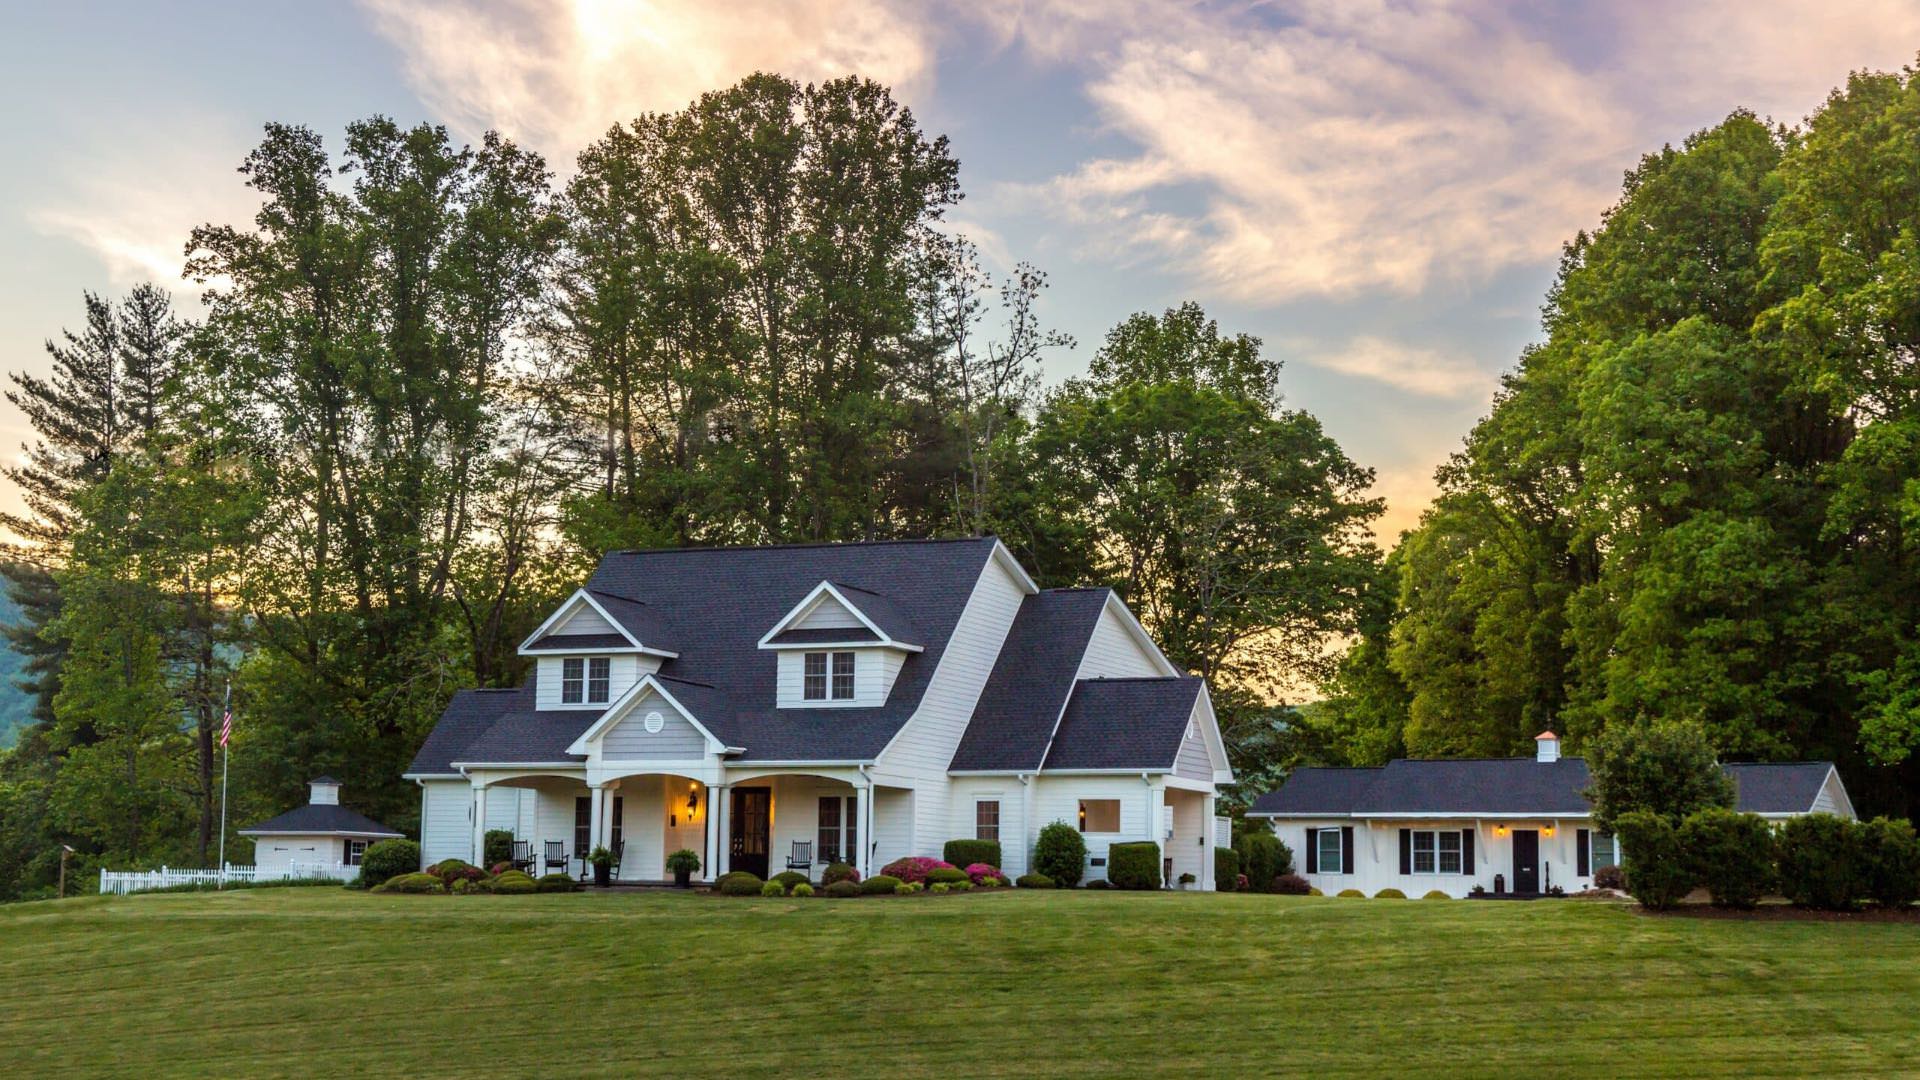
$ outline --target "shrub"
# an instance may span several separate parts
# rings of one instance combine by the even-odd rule
[[[931,883],[941,883],[954,884],[965,881],[971,882],[966,872],[954,867],[943,865],[933,869],[925,875],[925,880]]]
[[[1052,879],[1062,887],[1071,888],[1080,882],[1084,874],[1086,855],[1085,839],[1073,826],[1063,821],[1055,821],[1043,827],[1037,837],[1034,851],[1033,870]]]
[[[482,887],[482,883],[471,879],[463,878],[456,878],[447,886],[452,894],[467,895],[485,891]]]
[[[882,874],[873,877],[863,882],[856,883],[862,893],[874,895],[889,894],[896,892],[898,887],[906,884],[897,878]]]
[[[1615,864],[1599,868],[1594,874],[1593,883],[1596,888],[1603,888],[1616,890],[1624,892],[1628,888],[1624,870],[1620,865]]]
[[[1030,873],[1017,878],[1016,885],[1021,888],[1050,889],[1055,887],[1054,880],[1044,874],[1036,873]]]
[[[484,870],[458,859],[448,859],[429,867],[426,872],[450,884],[456,880],[476,881],[485,879],[488,875]]]
[[[1677,904],[1693,887],[1694,882],[1679,843],[1677,830],[1669,818],[1644,810],[1622,813],[1614,822],[1615,832],[1627,861],[1626,870],[1631,895],[1645,907],[1654,910],[1664,910]]]
[[[969,881],[976,885],[991,884],[996,885],[1003,884],[1006,880],[997,865],[983,862],[976,862],[966,866],[964,872]]]
[[[825,895],[831,898],[850,898],[860,895],[861,888],[860,884],[850,881],[844,880],[825,887]]]
[[[846,862],[836,862],[831,864],[823,871],[822,880],[822,885],[830,885],[843,880],[859,882],[861,878],[856,868]]]
[[[1381,889],[1374,894],[1374,899],[1398,899],[1402,900],[1407,899],[1406,893],[1396,888],[1389,887]]]
[[[1216,847],[1214,851],[1215,861],[1214,877],[1216,890],[1223,892],[1236,891],[1239,875],[1239,853],[1230,847]]]
[[[503,861],[492,864],[488,871],[490,875],[495,877],[508,872],[514,869],[512,865],[511,861]]]
[[[1086,882],[1085,888],[1090,889],[1104,890],[1111,887],[1110,882],[1105,879],[1093,879]]]
[[[791,891],[794,886],[810,881],[806,875],[798,871],[788,870],[772,876],[769,880],[780,883],[784,891]]]
[[[1235,883],[1235,891],[1249,891],[1250,885],[1248,876],[1244,873],[1241,873],[1236,876]]]
[[[391,876],[372,889],[376,892],[385,893],[420,894],[445,893],[447,889],[445,883],[436,876],[422,872],[417,872]]]
[[[420,848],[416,842],[402,839],[380,841],[369,846],[363,856],[360,874],[363,883],[370,887],[376,886],[397,875],[410,874],[419,871],[421,855]]]
[[[1848,819],[1829,814],[1814,814],[1787,819],[1777,836],[1777,861],[1780,887],[1785,896],[1797,906],[1826,910],[1849,910],[1864,894],[1862,843],[1864,829]],[[1636,878],[1639,872],[1635,863],[1629,863],[1629,878]]]
[[[900,883],[894,886],[893,892],[897,895],[911,895],[918,891],[915,885],[911,885],[906,883]]]
[[[978,887],[987,888],[997,888],[1006,884],[1006,879],[996,876],[985,876],[975,883]]]
[[[933,893],[940,894],[948,893],[951,889],[951,884],[947,882],[936,882],[929,887],[929,891]]]
[[[716,883],[716,890],[726,896],[758,896],[764,883],[754,874],[744,871],[736,871],[722,876]]]
[[[996,840],[968,839],[954,839],[946,842],[943,851],[943,860],[958,866],[967,866],[971,864],[986,864],[996,869],[1002,865],[1001,844]]]
[[[798,898],[807,898],[815,895],[815,891],[812,885],[807,882],[802,882],[792,887],[791,896]]]
[[[763,883],[759,894],[764,897],[784,897],[787,893],[787,886],[776,877]]]
[[[496,877],[491,883],[490,891],[497,895],[506,895],[529,894],[536,891],[536,884],[533,878],[523,871],[511,869]]]
[[[1754,814],[1742,814],[1720,808],[1708,808],[1687,816],[1676,835],[1691,878],[1707,888],[1715,906],[1736,909],[1752,909],[1771,886],[1773,875],[1773,839],[1765,820]]]
[[[1274,880],[1284,872],[1281,868],[1281,844],[1278,838],[1271,833],[1259,832],[1247,832],[1242,835],[1239,842],[1239,859],[1241,871],[1245,873],[1253,890],[1272,893]]]
[[[535,890],[544,893],[569,893],[575,891],[578,885],[574,878],[564,873],[555,873],[542,876],[535,881]]]
[[[1879,817],[1859,827],[1864,868],[1864,893],[1882,907],[1905,908],[1920,897],[1920,839],[1916,839],[1915,829],[1909,821]]]
[[[1365,898],[1365,893],[1355,887],[1341,890],[1336,896],[1342,898]]]
[[[950,891],[959,892],[969,891],[974,887],[971,881],[963,879],[963,880],[948,883]]]
[[[1611,725],[1586,744],[1586,757],[1592,781],[1587,793],[1593,807],[1594,820],[1601,830],[1617,833],[1616,818],[1638,809],[1663,817],[1675,825],[1695,811],[1714,807],[1731,808],[1735,805],[1735,785],[1720,766],[1714,749],[1702,725],[1689,721],[1657,720]]]
[[[666,870],[670,873],[677,874],[683,870],[690,875],[699,872],[701,868],[700,854],[691,849],[683,848],[668,855],[664,864]]]
[[[1453,898],[1447,893],[1438,889],[1430,891],[1423,895],[1422,900],[1449,900]]]
[[[514,834],[509,830],[486,830],[484,835],[483,862],[489,866],[501,863],[511,863]]]
[[[1310,886],[1306,895],[1318,897],[1325,894],[1317,887]]]
[[[1272,892],[1288,895],[1307,895],[1314,891],[1306,879],[1296,874],[1287,874],[1274,878]]]
[[[1150,890],[1161,888],[1161,858],[1159,845],[1151,841],[1112,843],[1108,856],[1108,880],[1117,888],[1132,890]]]
[[[924,857],[904,857],[888,864],[882,869],[882,873],[910,883],[926,881],[932,872],[939,869],[956,869],[949,863]]]

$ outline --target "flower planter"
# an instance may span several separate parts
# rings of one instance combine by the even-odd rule
[[[609,887],[611,883],[611,865],[606,863],[595,863],[594,868],[594,885],[602,888]]]
[[[691,870],[682,868],[674,871],[674,882],[676,887],[681,888],[689,888],[691,883]]]

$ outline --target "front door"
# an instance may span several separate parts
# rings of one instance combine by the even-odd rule
[[[770,823],[770,787],[735,787],[731,791],[730,830],[730,870],[747,871],[765,879],[769,871]]]
[[[1521,894],[1537,894],[1539,890],[1539,834],[1537,830],[1523,830],[1517,829],[1512,831],[1513,843],[1513,892]]]

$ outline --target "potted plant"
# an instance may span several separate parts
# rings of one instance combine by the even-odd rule
[[[1185,891],[1195,884],[1197,880],[1196,876],[1191,873],[1182,873],[1178,879],[1178,883],[1180,890]]]
[[[666,868],[674,874],[675,886],[682,888],[689,888],[691,875],[701,869],[701,861],[699,855],[693,850],[684,848],[670,854],[665,861]]]
[[[611,883],[611,869],[613,861],[613,856],[610,850],[604,846],[596,846],[587,857],[594,869],[594,882],[597,887],[608,887]]]

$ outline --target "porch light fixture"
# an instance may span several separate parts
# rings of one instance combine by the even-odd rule
[[[693,817],[698,805],[697,789],[690,788],[688,793],[686,805],[689,818]]]
[[[1555,829],[1550,826],[1543,828],[1542,832],[1544,837],[1553,837]]]
[[[1496,836],[1506,836],[1508,831],[1507,826],[1501,825],[1500,826],[1496,826],[1494,831]]]

